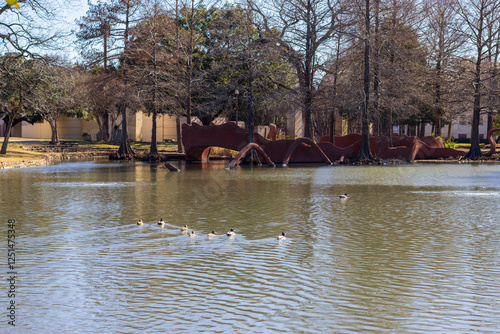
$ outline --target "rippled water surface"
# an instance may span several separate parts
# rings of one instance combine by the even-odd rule
[[[151,332],[174,333],[451,333],[500,333],[500,165],[425,165],[349,167],[240,168],[226,172],[223,163],[183,165],[180,173],[168,172],[154,164],[93,161],[65,163],[46,167],[0,171],[1,249],[6,248],[8,218],[16,218],[17,263],[16,332],[7,325],[6,314],[0,318],[0,332],[39,333],[128,333]],[[7,306],[7,282],[3,279],[0,310]],[[179,230],[185,223],[198,237],[189,238]],[[210,240],[205,236],[213,229],[222,234]],[[234,239],[224,235],[231,227],[237,231]],[[287,232],[287,240],[280,242],[275,239],[283,231]],[[164,229],[155,224],[161,217],[167,222]],[[348,200],[340,200],[338,194],[349,193]],[[146,221],[142,227],[135,224],[138,218]]]

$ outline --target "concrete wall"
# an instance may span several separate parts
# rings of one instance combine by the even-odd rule
[[[157,119],[157,130],[156,134],[157,138],[157,142],[163,142],[167,140],[177,141],[176,119],[174,116],[164,115],[160,115]],[[142,141],[149,142],[151,141],[152,129],[152,117],[141,113],[142,117],[142,122],[141,135]],[[181,119],[181,123],[186,123],[186,118]]]
[[[41,123],[36,123],[32,125],[26,122],[22,122],[22,137],[27,138],[46,138],[50,139],[51,137],[51,130],[50,126],[47,122]]]
[[[72,140],[81,140],[83,133],[91,134],[94,141],[96,139],[96,135],[99,131],[97,124],[94,122],[90,122],[78,119],[61,116],[57,123],[59,139]],[[36,123],[32,125],[26,122],[23,122],[19,133],[14,132],[15,136],[19,136],[24,138],[28,138],[51,139],[51,129],[48,122],[40,123]]]
[[[300,109],[296,109],[294,110],[289,110],[286,115],[286,127],[287,129],[286,138],[294,139],[303,136],[303,122],[302,113]]]

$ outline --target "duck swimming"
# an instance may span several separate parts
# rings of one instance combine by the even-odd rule
[[[192,232],[187,235],[190,237],[196,237],[195,231],[193,230]]]
[[[277,239],[278,240],[286,240],[286,231],[285,233],[283,230],[282,235],[278,236]]]
[[[164,227],[165,223],[165,221],[161,218],[159,222],[158,220],[158,225],[161,225],[159,226]]]
[[[235,235],[235,231],[232,227],[231,230],[226,233],[228,237],[229,236],[234,236]]]
[[[189,230],[188,226],[187,225],[183,225],[185,226],[181,227],[181,231],[185,232]]]
[[[143,225],[143,222],[141,218],[137,223],[137,225],[140,225],[138,226]]]
[[[217,232],[213,230],[212,232],[207,235],[207,237],[211,238],[216,236]]]
[[[344,194],[339,196],[339,198],[343,199],[347,199],[348,198],[348,194],[346,193]]]

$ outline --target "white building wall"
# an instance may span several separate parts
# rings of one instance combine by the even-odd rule
[[[451,138],[456,139],[469,139],[471,136],[471,127],[472,123],[469,121],[463,120],[459,122],[452,123],[451,132]],[[480,139],[485,139],[487,135],[487,125],[486,116],[482,116],[479,127],[479,135]],[[448,139],[448,124],[441,129],[441,132],[444,139]],[[431,135],[432,125],[427,124],[425,128],[425,135]]]

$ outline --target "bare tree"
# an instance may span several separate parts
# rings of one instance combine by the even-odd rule
[[[213,11],[211,4],[207,1],[203,0],[180,0],[180,2],[176,1],[175,14],[179,28],[177,31],[178,44],[176,49],[179,60],[180,82],[184,90],[183,94],[184,98],[183,104],[187,123],[191,125],[193,109],[193,95],[199,80],[194,72],[197,65],[195,60],[196,54],[207,37],[204,30]]]
[[[28,77],[28,65],[23,59],[14,54],[1,57],[0,60],[0,86],[2,93],[0,96],[0,111],[2,118],[7,118],[6,130],[0,154],[6,154],[11,132],[15,118],[20,116],[24,109],[25,101],[25,95],[29,94],[31,82]]]
[[[368,114],[370,91],[370,56],[371,20],[370,16],[371,16],[370,0],[365,0],[365,20],[364,43],[364,73],[363,80],[364,102],[361,111],[361,118],[362,126],[361,133],[362,137],[360,150],[356,159],[356,161],[369,161],[373,160],[373,156],[371,155],[369,139],[369,127]]]
[[[500,28],[497,23],[500,18],[499,12],[500,8],[500,2],[497,0],[463,0],[458,3],[457,10],[463,21],[466,29],[466,35],[467,41],[474,51],[475,60],[474,61],[473,95],[474,101],[473,108],[471,138],[471,146],[469,151],[464,158],[469,159],[480,159],[483,155],[480,149],[479,140],[479,133],[480,115],[483,107],[483,103],[481,98],[484,93],[485,88],[484,77],[484,62],[488,57],[488,39],[490,35],[495,36]],[[488,33],[489,27],[494,28]]]
[[[116,93],[121,87],[121,83],[116,82],[118,79],[115,70],[105,75],[98,73],[87,72],[87,75],[83,76],[83,83],[86,88],[86,103],[89,113],[93,115],[98,126],[103,141],[110,144],[114,138],[114,134],[109,125],[115,124],[118,118],[118,112],[116,106],[118,103],[118,97]]]
[[[79,29],[76,34],[80,53],[86,61],[87,65],[91,67],[99,65],[103,67],[103,73],[107,75],[108,67],[108,58],[115,59],[119,53],[117,42],[118,39],[116,26],[119,21],[118,14],[119,7],[115,5],[103,3],[99,1],[95,4],[89,3],[89,9],[86,15],[75,21],[79,25]]]
[[[117,26],[119,19],[118,15],[119,7],[115,4],[109,4],[98,1],[96,5],[89,2],[89,9],[85,15],[75,22],[79,25],[79,29],[76,34],[78,46],[81,55],[85,61],[87,66],[94,69],[94,80],[87,81],[90,89],[94,95],[89,97],[89,102],[91,103],[93,114],[99,126],[101,135],[105,142],[110,142],[112,134],[109,128],[110,123],[110,114],[112,110],[101,109],[106,105],[102,100],[96,100],[95,97],[103,95],[102,78],[95,78],[99,75],[107,77],[110,62],[116,61],[119,54],[119,38]],[[100,67],[102,65],[102,71],[96,70]],[[92,89],[99,86],[99,90]],[[94,88],[91,83],[96,85]]]
[[[433,87],[434,113],[434,132],[436,136],[441,136],[442,120],[454,107],[453,104],[456,104],[457,96],[453,94],[452,84],[451,80],[455,82],[460,79],[456,77],[453,65],[453,61],[457,56],[464,42],[464,35],[460,32],[458,18],[455,9],[457,5],[456,0],[443,0],[435,1],[427,0],[424,5],[424,10],[426,18],[424,32],[424,40],[429,52],[430,79]]]
[[[140,0],[128,1],[130,0],[117,0],[122,11],[123,35],[123,52],[121,62],[121,68],[120,70],[123,84],[122,89],[120,92],[120,100],[118,106],[118,110],[122,116],[121,125],[122,133],[121,131],[120,145],[117,152],[117,157],[120,159],[128,159],[133,158],[135,154],[130,145],[127,126],[127,111],[130,103],[130,99],[134,89],[129,82],[129,35],[131,24],[131,20],[138,7],[140,4]]]
[[[165,9],[160,6],[160,2],[157,0],[145,7],[144,18],[132,31],[132,36],[130,48],[130,58],[134,64],[131,68],[131,79],[137,87],[142,104],[152,116],[152,133],[149,159],[158,159],[157,141],[156,134],[158,114],[176,114],[177,101],[176,96],[179,88],[176,84],[178,75],[176,60],[172,52],[172,40],[175,40],[175,22]]]
[[[60,28],[61,21],[57,16],[57,5],[50,1],[42,0],[26,0],[19,2],[23,8],[17,9],[4,1],[0,7],[0,48],[8,52],[15,52],[21,57],[38,57],[40,51],[56,50],[60,48],[62,39],[68,35]],[[47,29],[48,23],[46,22],[50,22],[53,29]]]
[[[500,93],[498,85],[499,78],[498,77],[499,73],[498,64],[500,53],[500,30],[498,27],[500,21],[495,19],[495,17],[489,17],[487,21],[488,40],[487,51],[488,49],[487,62],[486,79],[485,86],[486,84],[487,105],[486,107],[488,119],[487,131],[493,129],[494,116],[497,115],[500,108]]]
[[[46,59],[46,61],[33,61],[33,67],[36,78],[31,75],[30,80],[36,84],[26,99],[28,108],[39,114],[50,125],[52,134],[50,144],[58,144],[59,140],[57,124],[58,119],[62,115],[73,117],[83,117],[86,112],[84,107],[82,90],[80,89],[82,80],[79,69],[75,68],[63,63],[57,59]]]
[[[288,60],[294,67],[299,84],[299,91],[303,100],[304,137],[313,138],[312,117],[313,99],[324,69],[324,62],[328,60],[328,55],[324,53],[326,45],[335,37],[335,33],[341,26],[341,16],[345,9],[346,3],[339,0],[329,0],[325,1],[315,0],[298,1],[294,0],[274,0],[270,2],[271,9],[260,7],[252,0],[248,0],[249,6],[261,16],[263,25],[267,31],[279,30],[280,43]]]

